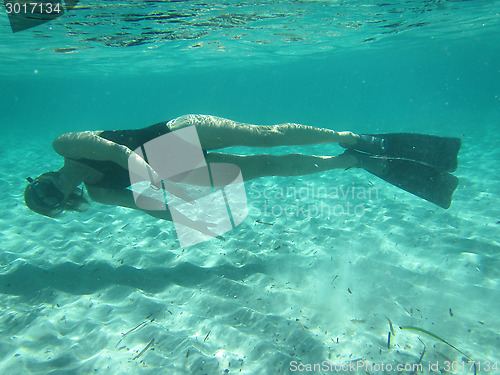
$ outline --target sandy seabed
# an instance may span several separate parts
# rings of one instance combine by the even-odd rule
[[[70,213],[55,221],[35,214],[25,208],[22,197],[26,177],[59,167],[60,161],[49,149],[50,139],[35,143],[23,140],[23,148],[16,147],[20,139],[2,139],[0,179],[1,208],[0,277],[0,374],[183,374],[396,373],[414,374],[420,364],[423,373],[440,373],[449,369],[461,374],[474,373],[469,358],[479,363],[478,373],[496,373],[485,366],[500,360],[500,277],[498,139],[489,138],[474,144],[465,137],[457,173],[461,180],[451,208],[445,211],[398,189],[360,170],[336,171],[295,178],[263,178],[247,184],[249,216],[242,224],[222,237],[181,249],[173,225],[127,209],[93,204],[88,211],[78,214]],[[272,193],[288,187],[335,188],[377,189],[377,195],[369,197],[280,196]],[[358,207],[358,211],[294,211],[290,208],[297,204],[307,207]],[[252,191],[267,191],[266,198]]]

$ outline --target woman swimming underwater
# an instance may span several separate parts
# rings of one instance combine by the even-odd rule
[[[126,207],[143,211],[156,218],[172,220],[171,211],[145,210],[137,206],[132,193],[129,166],[131,160],[154,174],[154,169],[135,150],[157,137],[194,125],[207,163],[230,163],[238,166],[245,181],[266,176],[299,176],[335,169],[362,168],[396,186],[444,208],[450,207],[452,195],[458,185],[458,179],[449,173],[457,169],[457,157],[461,142],[459,138],[441,137],[421,134],[401,133],[358,135],[348,131],[338,132],[333,130],[290,123],[275,125],[253,125],[207,115],[185,115],[167,122],[163,122],[138,130],[90,131],[63,134],[52,142],[54,150],[64,158],[64,166],[57,171],[44,173],[34,179],[29,178],[24,194],[26,205],[33,211],[49,217],[56,217],[64,211],[83,211],[88,204],[79,186],[83,183],[91,199],[97,203]],[[298,154],[276,155],[237,155],[212,151],[233,146],[266,147],[321,144],[319,143],[338,143],[347,150],[339,156],[323,156]]]

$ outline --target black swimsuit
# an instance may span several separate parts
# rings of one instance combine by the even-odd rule
[[[125,130],[103,131],[99,136],[110,141],[126,146],[132,150],[134,150],[153,139],[170,132],[169,128],[164,121],[142,129],[132,130]],[[128,170],[111,161],[101,161],[82,158],[77,161],[90,167],[102,173],[102,178],[98,181],[94,183],[85,183],[88,185],[111,189],[123,189],[129,187],[131,184]]]

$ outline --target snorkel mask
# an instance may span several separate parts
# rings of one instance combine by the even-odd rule
[[[26,188],[24,195],[27,206],[32,210],[46,216],[55,216],[61,212],[61,204],[63,203],[65,196],[63,192],[59,189],[54,181],[46,173],[34,179],[28,176],[27,180],[29,184]]]

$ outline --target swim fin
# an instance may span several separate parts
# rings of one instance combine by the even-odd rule
[[[351,150],[347,150],[344,154],[353,155],[358,159],[358,167],[362,168],[374,175],[410,193],[446,209],[450,207],[453,194],[457,187],[459,182],[458,178],[451,174],[437,169],[425,164],[412,160],[394,158],[390,158],[385,156],[376,156]]]
[[[368,153],[373,155],[386,156],[390,158],[407,159],[426,164],[440,171],[452,172],[457,169],[458,162],[457,158],[461,145],[461,139],[453,137],[445,137],[422,134],[408,133],[387,133],[383,134],[362,134],[355,145],[341,145],[344,147]]]

